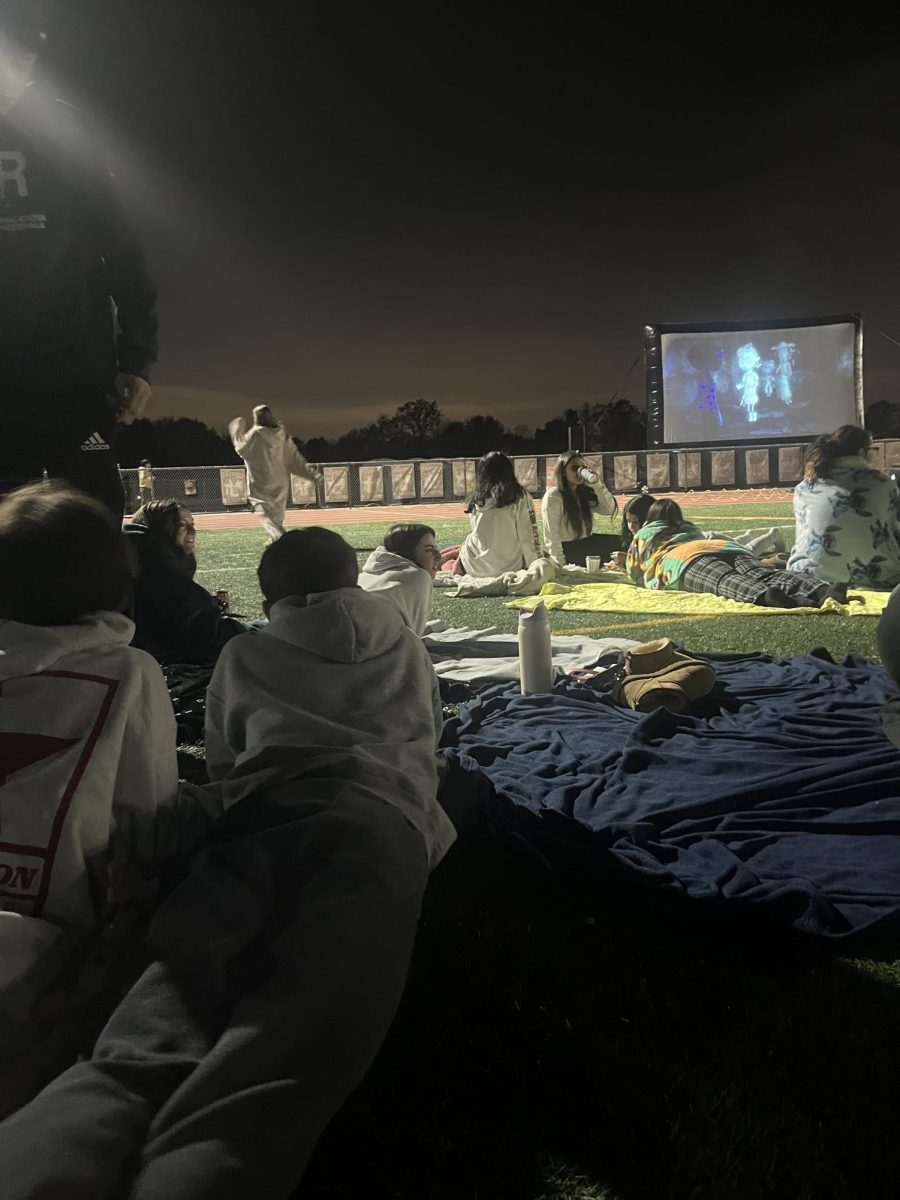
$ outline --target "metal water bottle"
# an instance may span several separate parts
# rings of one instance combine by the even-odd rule
[[[551,691],[555,673],[552,661],[551,633],[548,612],[542,601],[531,610],[521,610],[519,618],[518,633],[521,693],[525,695]]]

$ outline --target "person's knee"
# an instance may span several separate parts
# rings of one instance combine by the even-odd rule
[[[900,684],[900,585],[892,593],[881,616],[877,631],[877,644],[882,663],[895,683]]]

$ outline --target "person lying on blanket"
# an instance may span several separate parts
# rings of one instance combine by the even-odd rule
[[[254,1197],[277,1200],[293,1195],[323,1129],[369,1068],[389,1028],[403,991],[428,877],[455,839],[455,829],[438,803],[436,746],[443,723],[435,675],[425,647],[390,605],[357,587],[357,554],[339,535],[323,527],[290,530],[265,550],[257,571],[270,621],[257,635],[232,639],[220,655],[209,690],[205,733],[209,774],[226,810],[184,879],[155,914],[147,936],[156,958],[114,1011],[89,1060],[73,1066],[0,1126],[0,1175],[4,1200],[41,1196]]]
[[[99,501],[57,484],[38,484],[19,489],[0,501],[0,892],[0,1041],[28,1018],[33,1002],[84,941],[83,932],[97,930],[106,912],[126,901],[151,898],[143,877],[165,851],[163,830],[173,830],[178,785],[174,715],[160,668],[148,654],[130,647],[134,626],[122,612],[131,584],[130,558],[117,520]]]
[[[631,498],[624,507],[621,531],[621,549],[613,554],[604,569],[623,570],[627,553],[636,532],[646,521],[648,512],[658,498],[648,493],[642,493]],[[783,554],[785,547],[783,536],[777,527],[770,527],[767,531],[760,532],[748,529],[743,533],[735,535],[730,539],[744,547],[752,554],[758,557]],[[708,540],[728,540],[728,535],[705,530],[701,535]]]
[[[680,506],[674,500],[657,500],[649,508],[645,522],[637,530],[626,556],[625,569],[632,581],[647,588],[709,593],[760,606],[784,608],[819,607],[829,598],[847,603],[846,584],[826,585],[796,573],[767,567],[738,543],[728,538],[709,538],[694,524],[685,520]]]
[[[422,524],[406,523],[394,525],[385,535],[384,544],[371,553],[359,576],[359,586],[388,600],[399,610],[406,623],[418,636],[422,636],[432,615],[434,591],[434,578],[441,566],[441,553],[436,547],[434,529]]]

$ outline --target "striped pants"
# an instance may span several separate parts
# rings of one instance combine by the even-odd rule
[[[681,579],[680,590],[691,592],[705,592],[752,604],[760,604],[767,590],[773,587],[808,607],[820,607],[827,589],[820,581],[794,572],[769,569],[751,554],[730,556],[702,555],[690,563]]]

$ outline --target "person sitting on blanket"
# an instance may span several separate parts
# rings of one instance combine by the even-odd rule
[[[126,995],[98,1040],[92,1058],[69,1069],[0,1127],[0,1173],[6,1200],[45,1195],[79,1196],[286,1197],[293,1194],[322,1131],[368,1069],[386,1034],[403,992],[428,874],[452,844],[456,832],[437,801],[436,745],[442,722],[435,676],[425,647],[390,604],[358,588],[356,553],[340,536],[324,527],[290,530],[265,550],[257,571],[270,621],[256,636],[235,639],[225,647],[213,674],[207,706],[206,743],[211,785],[226,810],[191,870],[154,915],[148,937],[157,959]]]
[[[441,565],[441,553],[436,547],[434,529],[422,524],[407,523],[394,525],[384,537],[384,544],[371,553],[359,576],[359,584],[363,589],[377,594],[395,605],[408,625],[418,636],[422,636],[432,615],[434,591],[433,580]]]
[[[491,451],[477,463],[475,492],[466,509],[472,529],[462,546],[445,549],[442,556],[442,570],[483,578],[496,576],[524,569],[543,556],[532,499],[516,478],[512,461],[503,452]]]
[[[590,471],[591,478],[585,481],[579,473],[588,469],[579,451],[571,450],[559,457],[554,472],[554,484],[544,494],[541,507],[544,538],[548,554],[560,565],[585,566],[587,556],[607,557],[615,550],[618,540],[615,534],[601,534],[593,532],[594,513],[600,513],[607,517],[614,517],[618,509],[617,501],[607,489],[601,477]]]
[[[685,520],[679,505],[674,500],[657,500],[649,509],[646,522],[637,531],[626,555],[626,570],[632,581],[647,588],[709,593],[755,605],[781,608],[820,607],[828,597],[845,604],[847,599],[846,585],[826,585],[799,574],[767,567],[738,543],[728,538],[709,538],[695,525]]]
[[[843,581],[858,587],[892,588],[900,584],[900,494],[894,481],[874,467],[868,457],[871,450],[871,435],[861,427],[846,425],[815,440],[809,448],[804,478],[794,489],[793,502],[796,525],[795,541],[787,567],[827,583]]]
[[[122,612],[131,588],[130,560],[118,522],[99,501],[56,483],[24,486],[0,501],[0,891],[0,1041],[28,1016],[33,1000],[103,919],[104,913],[138,894],[129,890],[159,859],[177,795],[175,720],[160,668],[147,653],[130,647],[134,626]]]
[[[631,498],[624,507],[621,532],[621,549],[613,553],[606,567],[612,570],[624,570],[626,555],[636,532],[646,521],[649,510],[656,501],[656,497],[648,493],[642,493]],[[777,555],[784,551],[786,545],[778,527],[771,527],[765,532],[747,530],[730,538],[756,556]],[[701,535],[708,540],[729,540],[729,535],[705,530]]]
[[[224,614],[218,600],[193,580],[197,565],[195,553],[196,537],[193,514],[173,499],[153,501],[139,508],[125,527],[129,545],[136,553],[138,568],[134,588],[135,646],[146,650],[161,663],[213,664],[227,641],[248,629],[247,623]]]

